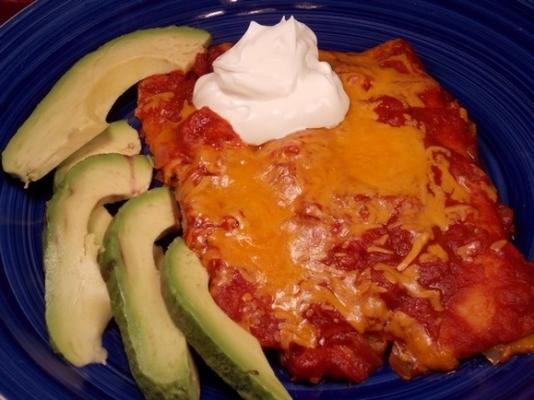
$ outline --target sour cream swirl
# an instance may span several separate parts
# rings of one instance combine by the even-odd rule
[[[216,59],[213,64],[214,72],[203,76],[196,83],[193,95],[193,102],[196,108],[208,107],[229,121],[234,129],[246,143],[258,145],[271,140],[283,137],[290,133],[308,128],[334,127],[344,119],[349,107],[349,99],[343,88],[340,80],[328,63],[319,61],[316,34],[308,27],[291,16],[288,20],[284,17],[279,23],[273,26],[264,26],[252,21],[244,36],[229,50]]]

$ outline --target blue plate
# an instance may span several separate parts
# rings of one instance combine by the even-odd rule
[[[186,24],[209,29],[216,42],[235,40],[242,34],[251,19],[273,24],[283,15],[292,14],[315,29],[321,47],[358,51],[393,37],[404,37],[412,43],[430,71],[469,111],[478,128],[483,159],[500,192],[501,199],[515,210],[517,231],[516,244],[529,259],[534,259],[534,6],[530,0],[502,2],[424,1],[379,1],[355,3],[348,1],[280,1],[202,0],[190,1],[42,0],[34,4],[0,28],[0,149],[4,148],[11,136],[53,84],[75,60],[112,38],[136,29],[174,24]],[[116,326],[109,327],[104,339],[109,355],[108,365],[77,369],[67,365],[50,351],[44,324],[43,283],[41,235],[45,202],[51,195],[51,182],[49,177],[25,190],[20,183],[0,172],[0,395],[8,399],[142,399],[131,377]],[[468,359],[456,372],[447,374],[435,373],[405,383],[386,366],[360,385],[327,382],[314,386],[292,384],[276,365],[277,372],[295,399],[534,399],[534,355],[515,357],[505,365],[494,368],[481,358]],[[235,399],[237,395],[200,362],[203,399]],[[132,111],[134,97],[129,96],[114,110],[115,118]]]

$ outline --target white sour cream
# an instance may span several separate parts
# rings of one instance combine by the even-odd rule
[[[273,139],[281,138],[290,133],[307,128],[334,127],[344,119],[349,107],[349,99],[343,88],[340,80],[328,63],[319,61],[318,56],[317,38],[311,29],[291,16],[272,26],[264,26],[252,21],[243,37],[229,50],[216,59],[213,64],[214,72],[203,76],[198,80],[194,88],[193,101],[196,108],[208,107],[229,121],[234,129],[246,143],[258,145]]]

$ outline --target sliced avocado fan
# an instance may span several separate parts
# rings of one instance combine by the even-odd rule
[[[230,318],[220,309],[211,296],[208,288],[209,276],[195,254],[189,249],[181,238],[176,238],[169,247],[165,255],[163,273],[163,294],[169,310],[175,322],[185,335],[188,341],[210,367],[239,393],[244,399],[257,400],[281,400],[291,399],[290,395],[276,377],[267,360],[257,339]]]
[[[83,145],[88,142],[107,127],[106,116],[117,98],[130,87],[147,76],[169,72],[178,69],[186,71],[192,66],[198,53],[203,52],[210,39],[209,33],[195,28],[170,26],[170,27],[141,30],[118,37],[85,56],[73,65],[53,87],[11,139],[2,154],[3,170],[21,179],[26,185],[41,178]]]
[[[105,233],[112,220],[112,216],[103,205],[97,205],[92,211],[89,218],[87,229],[87,234],[84,241],[87,259],[83,266],[93,271],[86,271],[80,278],[90,275],[92,279],[85,280],[85,293],[91,293],[93,308],[92,312],[85,315],[87,325],[92,324],[96,333],[102,333],[112,317],[111,304],[105,283],[101,276],[100,270],[97,260],[98,253],[102,245]],[[73,166],[91,156],[100,154],[117,153],[130,156],[140,153],[141,145],[137,131],[129,126],[126,121],[118,121],[110,124],[108,128],[65,160],[57,169],[54,176],[54,185],[57,190]],[[105,362],[106,353],[99,349],[92,358],[94,362]],[[95,336],[92,342],[100,343],[102,339]]]
[[[199,386],[197,373],[187,346],[185,337],[174,324],[167,310],[161,291],[161,280],[158,265],[162,257],[161,249],[154,247],[155,241],[170,230],[178,228],[178,210],[173,196],[169,189],[163,187],[151,190],[129,201],[120,208],[105,236],[104,243],[104,251],[100,255],[99,260],[110,294],[114,317],[120,330],[132,374],[147,399],[162,399],[193,400],[199,397]]]
[[[109,298],[97,264],[97,250],[105,228],[109,221],[105,215],[96,210],[103,203],[125,199],[135,196],[147,190],[151,181],[153,165],[150,158],[143,156],[128,157],[116,154],[95,155],[75,165],[69,172],[47,205],[44,238],[45,298],[45,317],[51,343],[54,350],[75,366],[82,366],[94,362],[105,362],[107,354],[101,343],[102,333],[109,320]],[[92,234],[88,230],[91,221]]]
[[[62,181],[69,170],[76,164],[92,155],[115,153],[131,156],[141,153],[141,143],[138,132],[133,128],[124,120],[120,120],[109,124],[107,128],[97,136],[74,153],[61,163],[57,168],[54,175],[54,188],[57,188]]]

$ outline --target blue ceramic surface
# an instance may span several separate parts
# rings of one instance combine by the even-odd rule
[[[534,258],[534,4],[529,0],[500,2],[478,1],[286,1],[198,0],[194,1],[112,0],[38,1],[0,28],[0,149],[4,148],[11,136],[53,84],[75,60],[113,37],[136,29],[173,24],[186,24],[209,29],[216,42],[235,40],[241,35],[252,18],[264,23],[274,23],[283,15],[292,14],[315,29],[321,47],[345,50],[361,50],[393,37],[404,37],[412,43],[428,69],[469,111],[478,128],[482,157],[500,192],[501,199],[515,210],[517,233],[515,243],[530,260]],[[43,283],[41,234],[43,226],[44,203],[51,195],[51,181],[49,177],[25,190],[20,183],[0,172],[0,399],[142,399],[131,377],[116,326],[112,325],[105,334],[104,343],[109,350],[108,365],[76,369],[64,363],[50,351],[44,324]],[[327,382],[314,386],[292,384],[276,365],[277,372],[295,399],[534,399],[534,355],[517,357],[496,369],[480,358],[468,360],[454,373],[437,373],[404,382],[386,366],[364,383],[357,385]],[[236,399],[237,395],[200,362],[203,399]],[[116,118],[132,111],[133,100],[130,96],[115,111]]]

